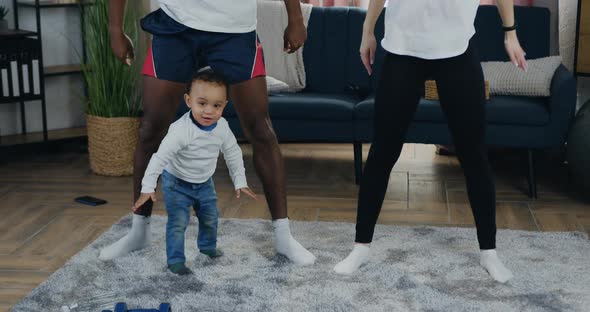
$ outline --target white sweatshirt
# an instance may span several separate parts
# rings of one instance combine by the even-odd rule
[[[247,33],[255,30],[257,22],[257,0],[159,0],[162,10],[173,19],[182,24],[191,28],[204,31],[227,33]]]
[[[247,187],[245,172],[241,150],[226,120],[222,117],[212,130],[203,130],[192,119],[191,110],[170,126],[167,134],[161,143],[158,150],[151,158],[142,181],[142,193],[151,193],[155,190],[158,178],[164,169],[179,179],[192,183],[202,183],[207,181],[215,171],[220,150],[227,164],[235,190]]]
[[[424,59],[439,59],[452,57],[460,55],[466,51],[471,38],[475,33],[474,23],[480,0],[393,0],[388,2],[385,17],[385,35],[381,43],[384,49],[395,54],[412,56]]]

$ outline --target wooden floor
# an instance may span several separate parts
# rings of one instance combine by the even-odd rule
[[[92,174],[89,169],[87,155],[77,151],[57,154],[28,156],[0,165],[0,278],[0,311],[6,311],[80,250],[95,239],[121,217],[131,211],[131,179],[102,177]],[[421,224],[451,226],[474,226],[467,199],[463,177],[456,158],[436,155],[434,145],[405,145],[400,161],[394,169],[379,222],[389,224]],[[583,231],[590,234],[590,205],[576,199],[567,182],[567,169],[553,157],[545,157],[539,161],[539,200],[531,200],[526,196],[525,159],[521,152],[507,151],[492,151],[491,158],[496,175],[499,228],[539,231]],[[291,144],[282,146],[287,170],[289,211],[292,219],[310,221],[337,221],[354,222],[356,214],[356,198],[358,189],[354,182],[352,144]],[[270,218],[264,200],[255,202],[243,196],[241,200],[234,199],[231,183],[224,163],[220,162],[215,179],[219,197],[219,208],[223,217],[247,218]],[[262,194],[262,188],[254,173],[250,146],[243,145],[249,183],[257,193]],[[96,207],[84,206],[73,202],[73,197],[90,195],[108,200],[108,205]],[[156,206],[155,214],[164,214],[161,200]],[[368,149],[365,145],[365,158]]]

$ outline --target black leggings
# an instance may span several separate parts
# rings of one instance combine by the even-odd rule
[[[478,56],[471,43],[466,52],[459,56],[445,59],[429,60],[387,53],[382,69],[375,100],[374,137],[361,181],[359,195],[356,231],[356,243],[371,243],[375,227],[383,202],[392,168],[398,159],[410,124],[420,99],[426,78],[431,77],[436,80],[442,109],[446,116],[457,155],[463,169],[466,180],[468,195],[475,220],[480,249],[495,249],[496,224],[495,219],[495,187],[484,140],[485,134],[485,94],[483,74]]]

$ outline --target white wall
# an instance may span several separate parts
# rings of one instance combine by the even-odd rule
[[[81,51],[80,22],[77,8],[47,8],[41,10],[41,18],[43,45],[43,60],[45,66],[52,65],[79,63],[77,51]],[[59,129],[83,126],[85,122],[85,117],[83,111],[83,81],[81,75],[71,75],[67,76],[45,77],[45,87],[47,106],[48,129]],[[21,129],[20,104],[0,104],[0,133],[4,135],[20,133]],[[25,111],[27,131],[34,132],[42,130],[41,107],[40,101],[27,102]],[[31,8],[19,7],[19,22],[21,28],[35,30],[35,10]],[[0,0],[0,5],[7,6],[10,10],[8,21],[11,28],[14,26],[12,0]]]
[[[577,16],[577,0],[561,0],[559,3],[559,38],[560,54],[563,58],[563,62],[569,70],[573,70],[574,57],[576,24]]]

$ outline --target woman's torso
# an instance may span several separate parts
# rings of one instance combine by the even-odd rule
[[[403,55],[408,55],[426,59],[438,59],[456,56],[461,54],[467,49],[469,40],[475,32],[474,22],[480,0],[390,0],[387,7],[385,19],[385,36],[382,42],[383,48],[392,53]]]

